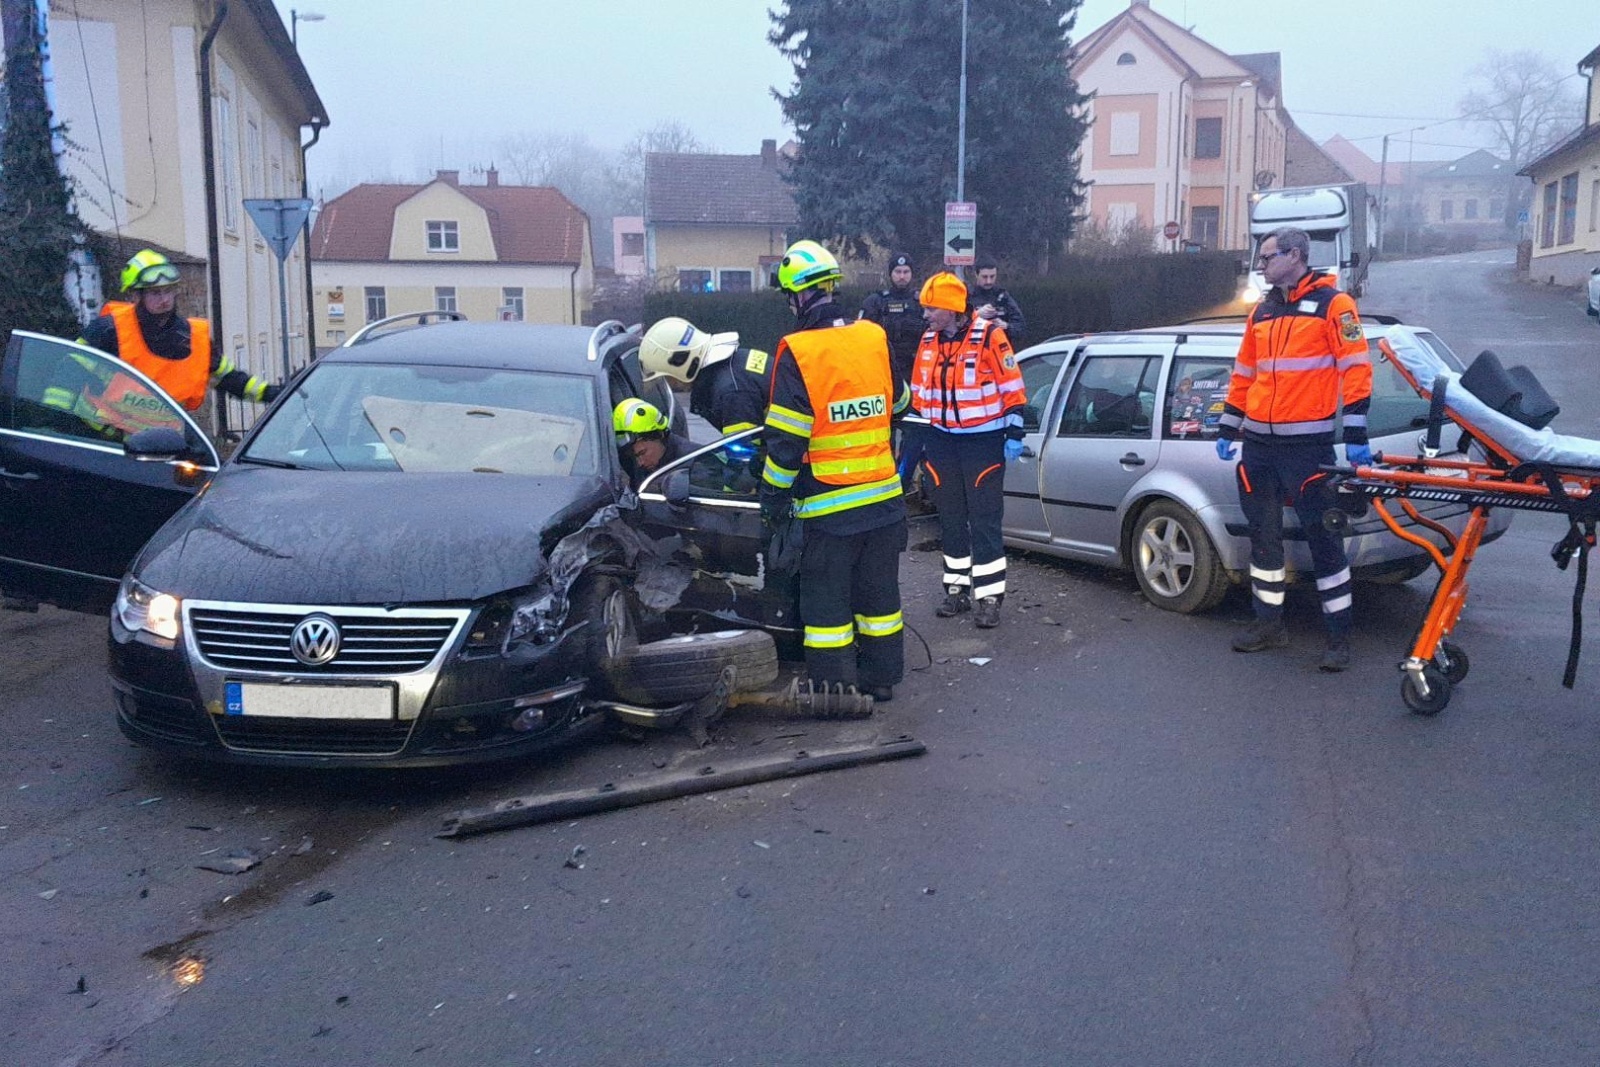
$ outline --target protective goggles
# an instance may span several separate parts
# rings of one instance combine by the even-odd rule
[[[176,266],[169,263],[150,265],[142,269],[137,276],[131,288],[138,289],[174,285],[179,282],[179,272]]]

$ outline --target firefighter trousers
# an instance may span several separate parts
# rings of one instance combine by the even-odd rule
[[[926,434],[925,466],[934,483],[934,497],[939,516],[944,564],[943,585],[948,593],[969,593],[974,600],[1004,596],[1006,583],[1006,560],[1002,536],[1005,460],[1003,431],[961,434],[931,428]]]
[[[907,524],[903,516],[887,525],[844,536],[806,527],[800,567],[799,611],[804,627],[804,652],[808,675],[812,683],[839,683],[864,687],[891,686],[902,681],[904,668],[903,627],[898,573],[900,557],[907,544]]]
[[[1263,443],[1245,439],[1236,475],[1240,501],[1248,523],[1252,548],[1250,571],[1253,605],[1257,618],[1274,620],[1282,618],[1287,573],[1283,539],[1283,507],[1293,507],[1310,549],[1325,626],[1335,637],[1347,634],[1351,625],[1351,573],[1341,537],[1324,525],[1323,514],[1334,506],[1326,475],[1318,468],[1336,462],[1332,444]]]

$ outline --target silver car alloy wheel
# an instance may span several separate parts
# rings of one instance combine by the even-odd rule
[[[1138,553],[1139,567],[1150,587],[1163,596],[1174,598],[1181,596],[1188,588],[1194,576],[1195,551],[1187,531],[1180,522],[1170,516],[1160,515],[1153,518],[1144,525],[1139,538]]]

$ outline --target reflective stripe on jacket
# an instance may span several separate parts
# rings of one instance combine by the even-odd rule
[[[1025,386],[1004,329],[997,328],[984,319],[972,318],[962,338],[946,342],[937,331],[927,330],[922,339],[912,377],[912,403],[917,413],[938,429],[961,432],[978,432],[1003,428],[1010,420],[1006,416],[1026,403]]]
[[[189,411],[197,410],[204,401],[212,376],[211,358],[212,348],[209,324],[203,319],[189,318],[191,343],[188,355],[180,360],[165,358],[152,352],[145,341],[132,304],[114,302],[107,305],[107,313],[113,321],[117,333],[118,356],[148,376],[165,392]]]
[[[1354,300],[1336,288],[1333,276],[1312,272],[1286,294],[1277,287],[1251,312],[1234,366],[1227,400],[1220,423],[1222,436],[1232,440],[1242,435],[1260,441],[1332,442],[1341,393],[1344,403],[1344,442],[1367,443],[1367,416],[1371,392],[1371,361]]]

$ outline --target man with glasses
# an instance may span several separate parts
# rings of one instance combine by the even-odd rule
[[[79,342],[115,356],[147,375],[165,392],[190,412],[199,409],[211,387],[250,402],[271,403],[281,389],[238,368],[213,342],[210,325],[205,319],[181,317],[175,312],[180,271],[164,254],[145,248],[130,259],[121,274],[121,288],[130,300],[106,302],[101,315],[86,326]],[[66,408],[90,404],[103,419],[115,427],[118,383],[114,378],[95,399],[75,394]]]
[[[1333,505],[1322,466],[1334,464],[1335,417],[1342,396],[1345,457],[1354,466],[1371,464],[1367,427],[1372,375],[1368,350],[1354,299],[1337,289],[1335,277],[1308,268],[1309,236],[1300,229],[1284,226],[1266,237],[1259,249],[1259,265],[1270,290],[1249,316],[1233,369],[1216,448],[1220,459],[1233,462],[1243,439],[1243,452],[1236,469],[1237,484],[1252,543],[1250,571],[1255,622],[1232,643],[1236,651],[1248,653],[1285,646],[1289,640],[1283,618],[1286,572],[1282,524],[1283,506],[1294,506],[1311,552],[1328,642],[1318,667],[1325,672],[1343,671],[1350,663],[1351,574],[1341,537],[1326,528],[1322,516]]]

